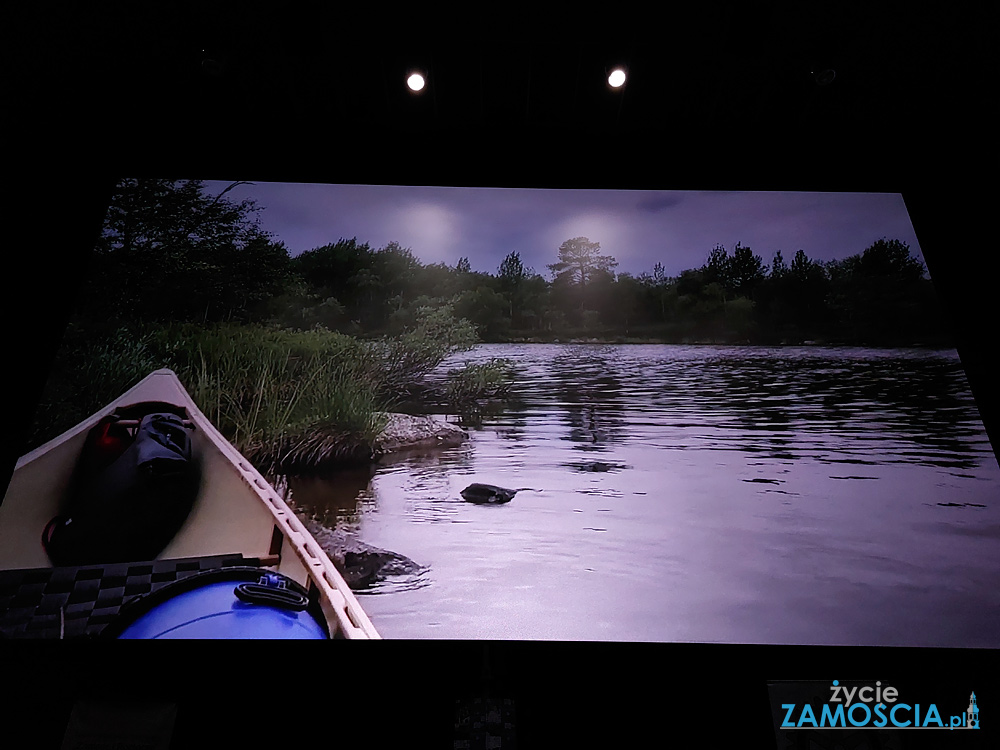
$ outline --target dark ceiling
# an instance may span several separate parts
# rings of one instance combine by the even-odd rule
[[[459,183],[626,181],[679,188],[703,181],[757,182],[739,170],[784,164],[790,180],[825,164],[858,181],[892,181],[892,172],[914,171],[944,139],[986,131],[982,118],[991,95],[992,45],[989,19],[947,8],[934,15],[903,4],[714,2],[681,11],[602,8],[600,15],[517,13],[512,6],[454,14],[416,9],[401,17],[384,8],[299,13],[255,12],[242,5],[210,5],[187,13],[171,8],[132,5],[126,14],[80,6],[62,16],[35,20],[43,42],[20,60],[34,86],[28,94],[54,137],[79,138],[79,124],[88,127],[88,154],[123,168],[174,169],[252,177],[310,175],[333,181],[421,180],[414,169]],[[428,87],[417,97],[404,88],[405,73],[411,65],[427,71]],[[630,79],[621,91],[608,90],[605,74],[614,64],[626,64]]]

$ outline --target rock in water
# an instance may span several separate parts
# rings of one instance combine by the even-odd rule
[[[376,456],[400,450],[439,447],[449,447],[461,444],[469,435],[462,428],[433,416],[418,416],[396,413],[388,413],[388,422],[376,441],[375,450]]]
[[[332,529],[325,526],[315,519],[300,514],[300,519],[322,548],[326,551],[351,589],[363,589],[390,576],[416,575],[421,573],[426,569],[412,560],[400,554],[368,545],[340,529]]]

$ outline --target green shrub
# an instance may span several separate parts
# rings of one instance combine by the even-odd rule
[[[372,379],[378,381],[383,392],[391,398],[401,398],[451,354],[473,349],[478,341],[475,327],[465,319],[456,319],[451,304],[436,308],[420,308],[416,311],[414,325],[394,338],[384,338],[370,343],[370,349],[377,372],[370,373]]]
[[[508,395],[513,377],[513,364],[510,360],[499,358],[492,358],[486,362],[473,364],[467,363],[464,368],[449,371],[445,391],[448,402],[457,405],[463,405],[482,400],[504,398]]]

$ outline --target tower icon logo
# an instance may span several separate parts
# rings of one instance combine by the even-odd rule
[[[973,729],[979,729],[979,712],[974,691],[970,694],[970,701],[966,715],[966,728]]]

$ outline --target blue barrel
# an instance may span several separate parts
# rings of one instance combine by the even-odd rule
[[[122,615],[125,619],[116,626],[118,639],[325,639],[329,637],[325,628],[312,612],[303,590],[291,580],[270,571],[254,571],[251,577],[245,570],[234,580],[219,580],[220,575],[196,576],[167,586],[131,608],[123,608]]]

